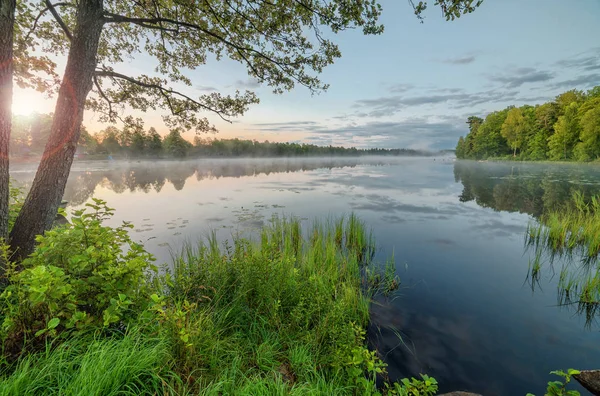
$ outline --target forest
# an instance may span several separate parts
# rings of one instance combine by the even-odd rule
[[[497,159],[569,161],[598,161],[600,157],[600,85],[587,91],[571,90],[558,95],[554,100],[536,106],[526,105],[520,107],[510,106],[502,110],[490,113],[484,119],[476,116],[470,116],[467,121],[469,131],[466,137],[460,137],[456,147],[456,157],[463,159]]]
[[[160,135],[154,127],[144,130],[143,125],[135,124],[122,127],[109,126],[99,132],[91,134],[83,126],[78,143],[77,158],[106,159],[109,155],[113,158],[174,158],[197,157],[272,157],[305,156],[352,156],[375,155],[408,156],[426,156],[434,153],[409,149],[388,149],[378,148],[360,149],[353,147],[320,146],[312,144],[298,143],[287,143],[237,139],[219,139],[195,135],[192,143],[183,137],[180,130],[174,129],[164,136]],[[33,114],[28,116],[15,116],[13,122],[13,130],[10,143],[14,158],[38,157],[42,154],[50,133],[52,114]]]

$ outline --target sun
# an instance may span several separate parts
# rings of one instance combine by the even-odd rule
[[[12,114],[17,115],[28,116],[34,113],[48,113],[52,111],[52,100],[46,99],[42,93],[31,90],[27,90],[15,89],[12,102]]]

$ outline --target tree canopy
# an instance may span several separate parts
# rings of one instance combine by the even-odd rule
[[[600,86],[586,91],[571,90],[559,95],[552,101],[534,107],[527,105],[516,107],[512,106],[503,110],[490,113],[482,123],[479,117],[468,117],[469,133],[457,143],[456,152],[457,158],[484,159],[494,157],[505,157],[509,155],[524,160],[533,160],[592,161],[600,159]]]

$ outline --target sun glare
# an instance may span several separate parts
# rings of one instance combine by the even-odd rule
[[[22,115],[27,116],[37,112],[38,113],[46,113],[51,111],[48,101],[44,99],[43,94],[38,92],[18,91],[14,92],[12,106],[12,115]]]

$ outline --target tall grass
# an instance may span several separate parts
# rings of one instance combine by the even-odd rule
[[[144,337],[131,333],[117,339],[79,337],[70,340],[55,348],[50,348],[44,353],[28,356],[20,360],[13,373],[0,379],[0,395],[151,395],[173,393],[170,384],[176,376],[166,367],[169,359],[169,349],[164,340]]]
[[[374,290],[365,287],[361,280],[361,269],[371,266],[374,249],[372,237],[360,220],[353,215],[334,222],[315,223],[303,231],[298,219],[275,219],[270,227],[265,227],[256,242],[239,238],[221,248],[214,236],[195,246],[188,244],[174,258],[173,268],[165,278],[165,287],[170,298],[177,303],[190,302],[197,305],[190,319],[192,348],[180,351],[178,359],[187,361],[188,375],[192,377],[201,393],[250,394],[278,394],[280,389],[308,394],[318,389],[331,390],[333,394],[343,392],[349,383],[342,369],[353,348],[362,347],[364,342],[356,334],[354,325],[365,327],[368,320],[369,296]]]
[[[600,196],[593,196],[588,200],[579,192],[574,192],[571,204],[565,209],[544,214],[539,222],[528,226],[525,242],[527,248],[533,249],[534,255],[530,262],[529,275],[533,286],[538,283],[542,273],[542,267],[546,261],[552,265],[559,258],[562,264],[559,270],[558,297],[559,305],[576,305],[578,311],[586,316],[588,326],[597,314],[600,300]]]

